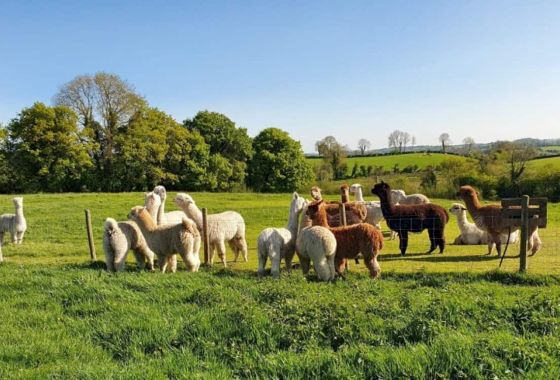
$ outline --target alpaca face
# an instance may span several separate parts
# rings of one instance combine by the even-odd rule
[[[301,212],[307,203],[307,202],[303,197],[299,196],[297,192],[294,192],[293,195],[291,207],[294,212]]]
[[[314,185],[311,189],[311,196],[314,200],[318,201],[322,199],[321,189],[319,187],[315,186]]]
[[[146,194],[145,199],[145,206],[149,209],[158,209],[161,203],[161,199],[160,196],[156,193],[155,192],[151,192]]]
[[[461,186],[457,194],[457,195],[463,199],[477,199],[477,193],[475,189],[470,186],[466,185],[465,186]]]
[[[156,186],[153,191],[155,194],[159,195],[162,201],[162,202],[166,200],[166,190],[164,186],[158,185],[160,186]]]
[[[13,201],[14,205],[16,208],[24,206],[23,205],[23,197],[16,197],[12,199],[14,200]]]
[[[132,219],[137,220],[140,216],[140,215],[145,209],[145,207],[141,206],[136,206],[134,207],[133,207],[128,215],[128,219]]]
[[[449,208],[449,212],[457,216],[459,216],[467,210],[464,206],[458,203],[455,203]]]
[[[349,189],[350,193],[354,194],[359,192],[362,188],[363,187],[359,184],[352,184]]]
[[[376,184],[375,184],[371,191],[373,193],[372,194],[376,195],[381,198],[387,198],[388,194],[390,193],[391,189],[389,185],[383,182],[380,183]]]
[[[184,205],[188,206],[190,204],[195,204],[195,203],[191,196],[185,193],[178,193],[174,199],[175,204],[176,204],[179,206]]]

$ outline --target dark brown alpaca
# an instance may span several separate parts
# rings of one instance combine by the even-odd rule
[[[381,269],[377,260],[377,256],[383,247],[383,237],[380,231],[371,225],[364,223],[349,226],[335,227],[329,227],[324,201],[315,201],[308,206],[306,214],[312,220],[312,224],[328,228],[334,235],[337,242],[337,246],[335,260],[335,267],[338,274],[343,273],[347,258],[354,258],[360,253],[364,256],[365,263],[370,272],[372,278],[378,277]]]
[[[449,219],[447,211],[442,207],[435,204],[401,205],[394,205],[392,201],[391,190],[390,186],[383,181],[373,186],[372,193],[380,197],[382,213],[390,229],[398,233],[400,242],[399,246],[402,255],[405,255],[408,244],[408,232],[421,232],[425,229],[428,229],[430,244],[430,248],[428,253],[432,253],[439,245],[440,253],[443,253],[445,245],[444,228]]]

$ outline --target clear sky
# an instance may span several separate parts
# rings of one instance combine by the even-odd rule
[[[388,133],[397,128],[417,136],[417,144],[435,144],[440,133],[448,132],[456,144],[469,135],[479,142],[526,137],[560,137],[560,1],[239,1],[0,1],[0,122],[5,124],[21,110],[36,101],[50,103],[59,86],[80,74],[105,71],[117,74],[131,83],[150,103],[181,121],[202,109],[222,112],[255,135],[261,129],[272,126],[286,130],[302,143],[306,152],[313,151],[315,141],[329,134],[354,149],[361,137],[371,140],[374,147],[386,147]]]

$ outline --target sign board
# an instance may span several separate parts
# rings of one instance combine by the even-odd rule
[[[506,198],[501,201],[502,211],[501,215],[502,219],[502,225],[510,227],[521,227],[522,213],[522,198]],[[528,216],[529,226],[531,228],[537,227],[542,228],[546,228],[547,222],[547,198],[529,198]]]

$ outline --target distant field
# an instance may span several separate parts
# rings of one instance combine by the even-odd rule
[[[545,147],[541,147],[540,149],[542,153],[543,152],[547,154],[560,154],[560,146],[549,146]]]
[[[538,170],[543,169],[547,167],[550,167],[557,170],[560,170],[560,157],[551,157],[549,158],[539,159],[530,161],[528,164],[528,168],[534,170]]]
[[[354,164],[369,166],[381,166],[386,170],[392,169],[397,163],[401,169],[411,165],[417,165],[421,170],[429,166],[436,166],[446,160],[467,160],[467,157],[437,153],[431,153],[427,154],[421,153],[412,153],[414,154],[390,155],[367,157],[351,157],[347,159],[348,169],[349,175]],[[312,166],[321,165],[321,158],[307,158],[307,160]]]

